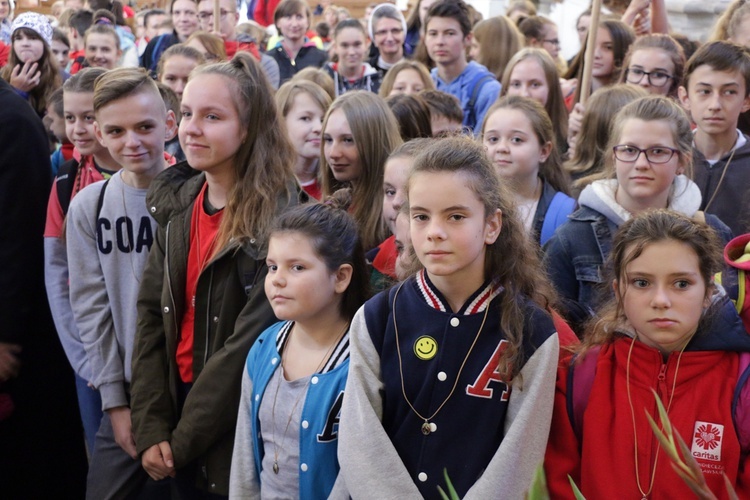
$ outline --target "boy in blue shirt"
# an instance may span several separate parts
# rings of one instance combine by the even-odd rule
[[[425,43],[429,56],[437,64],[431,73],[437,89],[455,96],[460,100],[464,114],[463,125],[478,133],[486,112],[499,97],[501,85],[485,67],[473,61],[467,63],[466,52],[472,40],[470,16],[467,5],[461,0],[441,0],[430,7],[425,22]]]

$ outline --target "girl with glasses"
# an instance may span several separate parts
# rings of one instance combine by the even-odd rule
[[[658,34],[651,34],[636,39],[625,58],[623,66],[624,70],[620,78],[620,82],[642,87],[652,95],[662,95],[676,98],[678,88],[681,82],[685,59],[682,47],[670,35]]]
[[[605,169],[601,176],[582,191],[578,200],[580,208],[561,226],[545,246],[545,266],[561,299],[561,309],[568,319],[579,326],[593,315],[593,310],[611,295],[611,289],[604,284],[604,264],[612,246],[612,237],[618,227],[634,216],[651,209],[669,209],[697,219],[704,220],[719,233],[726,244],[732,232],[715,216],[698,212],[702,197],[698,186],[689,179],[692,166],[692,134],[689,120],[680,106],[672,100],[659,96],[647,96],[628,104],[615,115],[608,145],[605,151]]]

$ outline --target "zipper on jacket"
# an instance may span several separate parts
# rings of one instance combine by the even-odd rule
[[[207,360],[209,351],[210,339],[211,317],[211,310],[210,312],[213,280],[214,274],[214,268],[212,265],[210,273],[208,293],[208,298],[207,302],[208,306],[206,312],[206,335],[203,365],[205,367]]]
[[[666,399],[668,398],[666,378],[667,367],[667,363],[662,362],[657,378],[656,391],[666,409],[667,405]],[[647,444],[643,443],[649,450],[649,457],[650,457],[648,469],[649,473],[654,470],[654,466],[660,449],[660,445],[654,434],[652,432],[648,432]],[[658,420],[658,406],[654,400],[651,415]],[[650,474],[647,480],[650,481]]]
[[[659,395],[666,408],[666,401],[665,401],[668,397],[668,390],[666,382],[666,378],[667,364],[662,362],[658,377],[657,388]]]
[[[170,230],[171,221],[172,220],[168,221],[165,233],[166,265],[167,269],[166,271],[168,286],[172,308],[172,315],[174,323],[175,329],[179,338],[180,333],[180,329],[177,323],[176,312],[176,305],[174,297],[171,277],[170,262],[170,244],[169,246]]]

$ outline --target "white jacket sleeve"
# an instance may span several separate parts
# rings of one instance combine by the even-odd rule
[[[70,295],[73,312],[83,344],[91,364],[92,376],[91,382],[101,393],[103,410],[128,405],[124,387],[125,379],[123,361],[115,331],[111,308],[97,246],[96,228],[97,204],[102,184],[98,183],[84,189],[74,198],[69,207],[66,233],[68,262],[70,273]]]
[[[513,381],[502,442],[483,474],[465,495],[464,500],[496,498],[501,490],[503,499],[523,499],[530,485],[536,467],[543,462],[551,424],[559,351],[559,340],[556,334],[551,336],[540,346],[526,363],[520,373]]]
[[[365,320],[363,306],[357,313],[352,322],[350,337],[350,367],[341,414],[338,455],[342,476],[352,498],[357,499],[372,498],[375,493],[379,499],[400,499],[421,498],[421,495],[381,423],[383,382],[381,376],[379,355],[372,343]]]
[[[260,483],[256,471],[255,459],[253,444],[256,440],[252,433],[252,402],[253,386],[247,369],[243,370],[241,395],[231,465],[229,492],[229,497],[233,499],[260,499]]]

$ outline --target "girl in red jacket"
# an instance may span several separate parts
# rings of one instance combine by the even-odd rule
[[[657,393],[676,431],[683,438],[700,468],[710,489],[719,498],[728,498],[723,478],[724,474],[742,499],[750,495],[748,460],[733,423],[733,401],[747,399],[745,392],[734,395],[740,369],[740,353],[750,351],[750,339],[727,298],[718,293],[711,277],[721,269],[721,246],[715,233],[704,223],[664,209],[640,214],[622,225],[613,242],[611,258],[615,296],[588,333],[578,356],[563,363],[558,376],[552,427],[544,465],[552,498],[574,498],[567,476],[571,476],[588,500],[603,498],[692,498],[688,485],[678,477],[648,424],[646,414],[659,421],[653,391]]]

